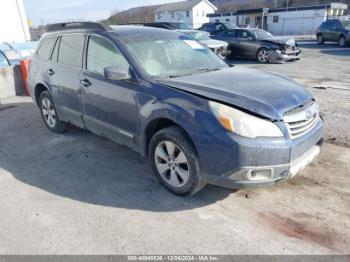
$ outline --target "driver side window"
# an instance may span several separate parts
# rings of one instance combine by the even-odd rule
[[[110,42],[103,38],[95,36],[90,36],[88,44],[87,55],[87,70],[93,71],[104,75],[104,68],[112,66],[119,66],[123,68],[129,68],[129,64],[123,56]]]
[[[238,34],[238,38],[243,39],[248,39],[250,35],[249,34],[247,31],[239,31]]]

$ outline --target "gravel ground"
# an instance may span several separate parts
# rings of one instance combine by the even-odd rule
[[[272,187],[235,191],[209,186],[193,197],[177,197],[164,190],[156,180],[147,161],[132,151],[77,128],[72,128],[63,135],[52,134],[44,125],[38,110],[29,98],[17,97],[1,101],[0,116],[0,254],[218,254],[350,254],[350,176],[350,149],[326,143],[319,158],[297,176],[289,181]],[[306,48],[301,62],[264,66],[245,62],[245,66],[261,67],[280,72],[285,71],[307,85],[320,102],[328,122],[328,130],[332,122],[336,142],[346,143],[350,137],[341,128],[347,128],[349,114],[349,91],[334,89],[321,90],[312,88],[313,84],[324,85],[325,78],[331,78],[341,82],[341,87],[348,88],[349,76],[344,68],[348,57],[324,54],[320,49]],[[316,63],[327,65],[328,70],[314,69]]]
[[[231,62],[237,65],[278,72],[289,76],[309,89],[320,105],[321,112],[326,122],[326,141],[335,144],[350,147],[350,53],[350,48],[340,48],[335,44],[327,44],[320,46],[311,41],[309,42],[299,42],[303,52],[300,61],[282,64],[259,64],[253,61],[239,60],[232,60]]]

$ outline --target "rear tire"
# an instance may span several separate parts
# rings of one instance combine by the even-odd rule
[[[206,184],[203,176],[200,171],[199,158],[195,149],[190,140],[183,130],[176,126],[172,126],[159,131],[152,138],[150,142],[149,153],[150,158],[154,172],[161,184],[169,191],[177,195],[192,195],[204,188]]]
[[[322,35],[321,34],[317,36],[317,40],[318,44],[324,44],[324,40]]]
[[[55,106],[52,98],[49,92],[47,91],[43,91],[40,95],[39,102],[39,106],[41,113],[43,119],[45,124],[50,131],[57,133],[62,133],[66,131],[68,127],[67,123],[60,120]]]
[[[257,55],[257,61],[261,63],[269,63],[269,50],[266,48],[262,48],[258,50]]]

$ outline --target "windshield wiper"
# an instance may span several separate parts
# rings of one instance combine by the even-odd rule
[[[196,69],[189,72],[184,73],[180,74],[169,75],[169,78],[173,78],[185,76],[188,76],[199,73],[203,73],[208,72],[220,70],[222,68],[203,68],[201,69]]]

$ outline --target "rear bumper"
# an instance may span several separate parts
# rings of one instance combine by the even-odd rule
[[[277,50],[270,50],[269,53],[269,59],[270,63],[280,63],[297,60],[300,60],[301,50],[297,49],[296,50],[289,52],[283,53]]]

